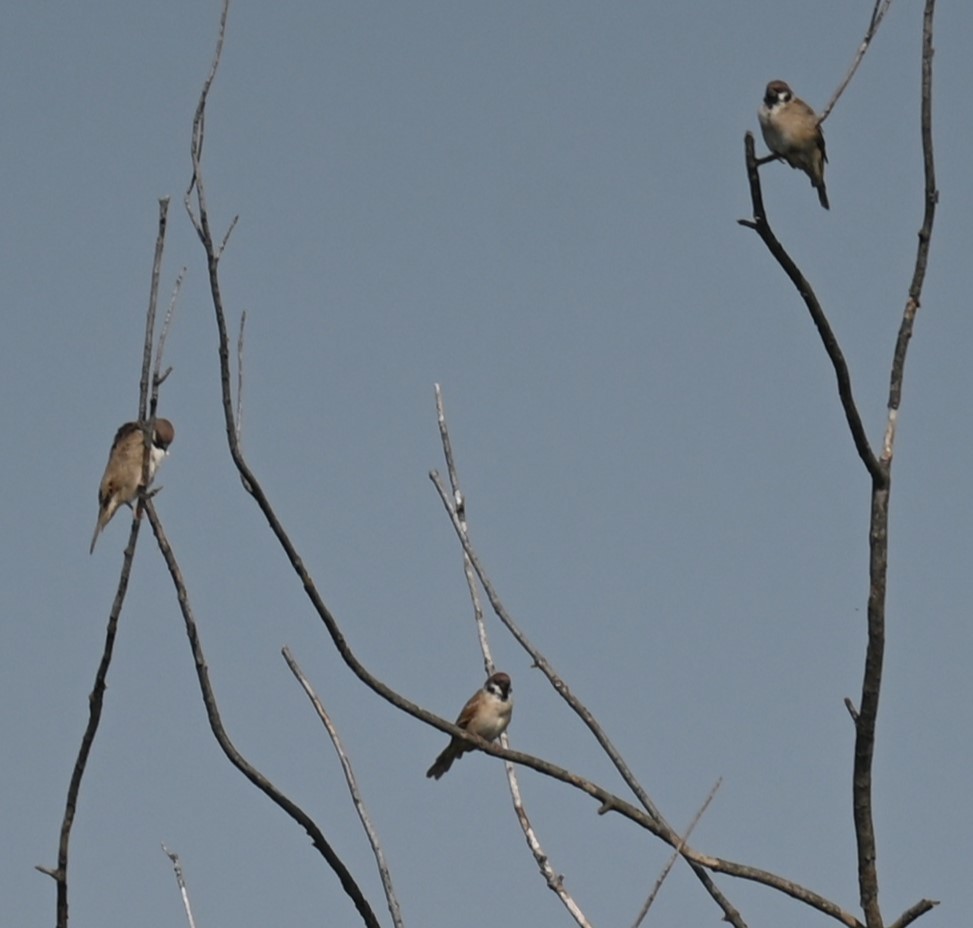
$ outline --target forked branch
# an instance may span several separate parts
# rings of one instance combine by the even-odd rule
[[[921,107],[920,130],[923,153],[924,187],[924,212],[913,273],[892,359],[887,420],[880,458],[870,446],[852,393],[848,366],[812,287],[771,230],[764,206],[752,134],[745,134],[746,167],[753,208],[753,219],[739,221],[757,233],[794,285],[810,313],[835,372],[839,395],[855,447],[871,478],[869,541],[869,592],[867,608],[867,640],[861,698],[857,709],[846,700],[855,728],[853,787],[853,814],[858,857],[859,897],[867,928],[884,928],[879,902],[876,838],[874,833],[872,775],[876,727],[884,660],[889,510],[891,467],[907,349],[911,338],[926,271],[938,193],[936,189],[931,122],[932,98],[933,23],[935,0],[926,0],[923,19],[921,66]],[[845,88],[887,10],[890,0],[876,0],[870,27],[858,58],[835,97]],[[909,909],[894,923],[901,928],[936,904],[924,899]]]
[[[109,613],[103,650],[88,703],[88,719],[70,779],[59,835],[58,862],[55,869],[38,865],[38,869],[56,880],[56,928],[68,928],[68,884],[69,844],[81,785],[100,721],[118,626],[127,591],[143,510],[143,502],[140,498],[136,508],[114,598]],[[140,378],[139,421],[145,423],[146,444],[142,472],[143,485],[147,485],[149,443],[151,432],[147,419],[147,412],[154,419],[162,377],[151,377],[157,299],[167,225],[168,198],[159,201],[159,221],[151,277],[143,350],[143,359]],[[156,351],[156,371],[160,365],[164,342],[164,334]]]
[[[197,626],[190,603],[185,581],[151,499],[146,499],[145,508],[159,548],[170,574],[183,618],[203,701],[210,727],[220,747],[228,759],[245,777],[306,831],[315,847],[334,872],[368,928],[379,928],[380,924],[372,909],[351,873],[316,824],[305,811],[284,794],[243,756],[233,743],[224,727],[211,681]]]

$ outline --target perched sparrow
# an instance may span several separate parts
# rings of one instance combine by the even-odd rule
[[[488,678],[483,687],[468,700],[456,721],[457,726],[488,741],[494,741],[508,728],[512,712],[511,679],[506,673],[498,672]],[[428,770],[426,776],[438,780],[464,752],[474,750],[473,746],[458,738],[454,737]]]
[[[791,167],[802,170],[809,176],[812,186],[816,188],[822,207],[830,209],[824,180],[824,165],[827,160],[824,140],[817,117],[810,106],[795,96],[786,82],[775,79],[768,84],[758,115],[764,139],[771,151],[785,160]]]
[[[121,505],[132,503],[138,495],[141,485],[144,450],[144,441],[142,427],[138,422],[129,422],[122,425],[116,433],[98,493],[99,507],[98,517],[89,553],[92,553],[99,535]],[[149,454],[148,479],[150,485],[160,463],[167,453],[174,436],[174,427],[168,419],[157,418]]]

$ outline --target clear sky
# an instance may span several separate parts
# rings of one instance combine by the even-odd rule
[[[508,608],[604,725],[672,824],[688,822],[718,776],[724,785],[693,838],[697,849],[777,871],[855,910],[857,904],[851,807],[852,726],[841,700],[858,697],[865,633],[868,484],[842,418],[830,367],[799,298],[754,234],[735,222],[750,212],[742,149],[768,79],[785,78],[811,105],[822,106],[843,76],[866,26],[872,0],[805,3],[341,2],[237,0],[208,116],[205,162],[212,219],[219,229],[241,215],[221,265],[228,313],[248,312],[243,446],[360,659],[406,696],[449,717],[483,680],[458,547],[426,472],[442,466],[432,384],[442,383],[475,543]],[[200,248],[183,210],[192,115],[217,32],[218,2],[106,3],[11,4],[0,37],[3,112],[0,259],[6,308],[0,357],[5,454],[0,727],[0,925],[52,925],[55,884],[32,867],[56,863],[57,834],[129,524],[116,517],[89,558],[98,484],[115,428],[134,415],[159,196],[172,196],[162,304],[181,266],[189,269],[166,353],[173,370],[159,408],[177,426],[157,505],[185,574],[225,722],[241,751],[316,818],[383,915],[381,891],[330,745],[278,652],[287,643],[332,711],[351,752],[411,927],[570,924],[523,846],[497,760],[468,756],[437,784],[422,775],[446,739],[380,702],[345,669],[231,465],[222,430],[215,331]],[[973,713],[970,440],[973,179],[969,171],[972,4],[942,3],[936,22],[935,132],[940,204],[925,295],[911,346],[893,477],[887,663],[874,771],[882,908],[888,920],[925,895],[943,901],[921,924],[953,927],[968,918]],[[356,914],[304,834],[227,764],[208,730],[174,593],[147,528],[142,534],[99,730],[72,834],[71,911],[74,926],[165,928],[185,923],[162,840],[182,856],[199,926],[358,925]],[[805,177],[779,164],[763,169],[765,199],[776,230],[815,286],[847,355],[863,416],[874,443],[884,427],[890,356],[908,285],[922,209],[918,114],[921,3],[896,3],[859,73],[825,126],[831,212],[822,211]],[[553,864],[595,925],[629,925],[668,855],[664,846],[573,792],[528,771],[521,776],[527,807]],[[594,743],[515,644],[491,621],[497,663],[514,678],[513,745],[623,790]],[[675,927],[719,924],[719,912],[684,866],[676,867],[649,922]],[[750,925],[820,926],[827,919],[757,886],[717,880]]]

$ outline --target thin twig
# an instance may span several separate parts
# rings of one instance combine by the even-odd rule
[[[377,832],[372,823],[359,789],[352,765],[336,727],[318,695],[286,645],[282,650],[283,656],[290,669],[308,696],[328,734],[341,764],[352,800],[374,855],[393,922],[397,928],[404,928],[400,908],[394,889],[391,874]]]
[[[160,387],[165,378],[160,373],[163,350],[172,316],[172,302],[167,312],[159,340],[154,367],[152,368],[152,353],[155,335],[158,295],[167,224],[169,198],[160,198],[159,203],[159,223],[153,264],[143,352],[143,363],[140,390],[139,420],[142,424],[144,450],[141,471],[141,486],[146,489],[149,485],[149,466]],[[150,369],[154,370],[153,377],[149,377]],[[149,391],[148,398],[145,393],[147,386]],[[146,409],[146,397],[149,403]]]
[[[168,215],[169,197],[159,199],[159,216],[157,237],[152,269],[149,302],[146,318],[145,336],[143,347],[143,362],[140,389],[138,421],[145,422],[150,416],[154,416],[154,411],[149,409],[150,375],[159,287]]]
[[[863,39],[855,55],[848,71],[819,117],[818,122],[822,123],[827,119],[838,100],[850,82],[858,68],[887,11],[891,4],[892,0],[875,0],[870,22]]]
[[[184,205],[199,236],[209,235],[205,203],[205,193],[198,170],[201,162],[205,132],[205,111],[209,93],[219,68],[225,36],[228,16],[229,0],[224,0],[222,6],[216,46],[210,69],[203,85],[193,122],[191,140],[191,156],[193,167],[193,172],[190,183],[184,196]],[[195,189],[200,215],[194,214],[191,196]],[[208,256],[211,261],[218,262],[218,256],[212,248]]]
[[[446,421],[441,388],[440,384],[434,383],[437,414],[437,421],[449,479],[453,492],[453,506],[460,521],[465,526],[465,500],[459,486],[459,479],[451,442]]]
[[[721,777],[716,782],[680,839],[679,843],[660,874],[636,919],[632,928],[639,928],[649,911],[662,886],[677,860],[696,826],[712,801],[722,782]]]
[[[939,904],[939,900],[933,900],[923,899],[908,909],[894,922],[888,928],[904,928],[921,916]]]
[[[452,491],[452,506],[463,532],[467,530],[465,498],[460,488],[458,474],[446,420],[444,404],[440,385],[437,382],[434,386],[438,425],[448,474]],[[482,655],[484,659],[484,668],[487,676],[491,675],[495,669],[486,629],[476,576],[468,556],[463,551],[464,573],[473,609],[473,616]]]
[[[558,897],[575,922],[582,928],[590,928],[590,922],[574,898],[565,887],[563,875],[557,872],[544,849],[527,813],[522,796],[515,766],[507,761],[505,769],[513,806],[529,849],[547,885]],[[438,382],[435,386],[436,411],[445,460],[452,490],[453,512],[460,521],[463,532],[467,530],[465,502],[459,487],[458,472],[447,425],[442,391]],[[475,573],[469,558],[464,551],[463,556],[464,573],[472,601],[474,619],[486,671],[489,676],[495,669],[482,609]],[[509,746],[508,735],[502,734],[500,743],[505,747]]]
[[[926,273],[938,195],[936,184],[932,128],[932,63],[934,52],[932,41],[934,1],[926,4],[924,16],[922,64],[920,129],[924,172],[924,210],[923,221],[918,234],[917,252],[912,279],[896,342],[890,379],[888,406],[888,420],[883,448],[883,458],[888,461],[892,457],[898,410],[900,405],[906,355],[920,301]]]
[[[243,392],[244,378],[244,344],[245,324],[247,316],[246,310],[242,310],[237,345],[237,399],[236,422],[235,427],[238,441],[242,441]]]
[[[239,213],[233,217],[229,226],[217,251],[217,260],[221,257],[228,243],[232,233],[239,220]]]
[[[161,844],[163,851],[172,863],[183,903],[189,926],[189,928],[195,928],[195,922],[192,911],[187,887],[183,871],[178,855],[170,851],[164,843]]]
[[[219,745],[230,762],[254,785],[295,821],[302,826],[310,837],[314,846],[325,859],[338,878],[342,887],[369,928],[379,928],[379,923],[367,900],[345,864],[330,845],[319,827],[306,812],[279,790],[238,751],[224,727],[210,679],[207,665],[184,579],[151,499],[145,499],[145,508],[157,542],[173,582],[191,650],[202,697],[210,727]]]
[[[161,365],[166,342],[183,282],[187,273],[187,268],[184,266],[177,275],[169,305],[166,312],[160,332],[156,354],[153,377],[153,384],[157,387],[162,384],[171,372],[172,368],[167,368],[165,372],[161,372]]]

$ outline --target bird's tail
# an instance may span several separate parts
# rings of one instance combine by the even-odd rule
[[[100,508],[96,525],[89,549],[89,555],[93,553],[94,548],[101,532],[111,516],[107,517],[107,510]]]
[[[102,524],[99,516],[91,542],[89,550],[89,555],[92,554],[102,528]]]
[[[817,190],[820,203],[823,208],[830,209],[829,202],[824,182],[815,185]]]
[[[433,764],[426,773],[427,778],[440,779],[450,768],[455,760],[459,759],[463,753],[462,747],[455,745],[452,741],[436,759]]]

